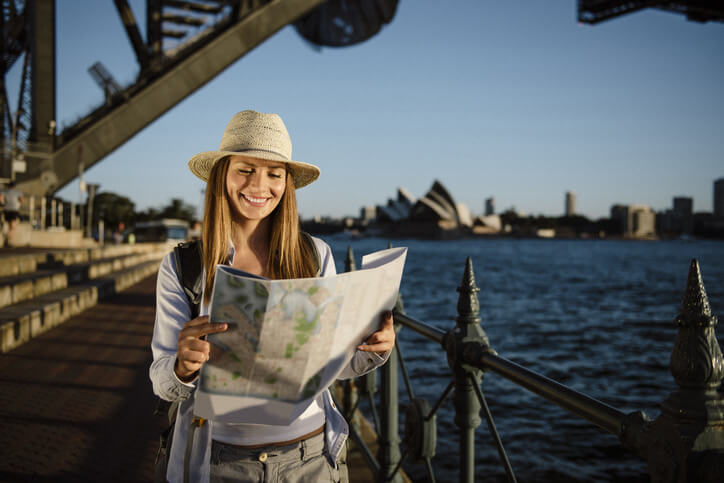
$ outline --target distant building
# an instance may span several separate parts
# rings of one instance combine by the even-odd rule
[[[576,212],[576,197],[574,192],[568,191],[565,195],[565,216],[574,216]]]
[[[437,179],[426,195],[417,200],[410,213],[409,217],[400,227],[401,233],[412,236],[449,237],[457,236],[472,229],[473,221],[469,208],[463,204],[455,202],[449,192]]]
[[[650,237],[655,235],[656,221],[656,217],[654,212],[649,206],[643,205],[613,205],[611,209],[611,218],[619,222],[624,236],[635,237]]]
[[[478,234],[496,234],[502,232],[502,221],[499,215],[493,215],[479,216],[474,219],[473,228],[473,233]]]
[[[416,202],[415,198],[404,188],[398,186],[398,190],[396,199],[389,199],[386,205],[378,205],[376,208],[376,220],[381,223],[396,223],[401,221],[407,219],[413,206]]]
[[[688,234],[692,233],[694,225],[693,206],[693,198],[681,196],[679,197],[674,197],[672,209],[667,210],[663,213],[657,214],[657,218],[656,225],[660,233],[668,235],[673,235]]]
[[[377,216],[377,210],[376,206],[372,205],[364,206],[360,209],[360,219],[362,223],[367,223],[371,222],[375,220]]]
[[[673,197],[673,214],[677,216],[686,217],[691,217],[693,214],[693,199],[690,197]]]
[[[485,199],[485,216],[495,215],[495,201],[493,197],[492,197]]]
[[[718,218],[724,218],[724,178],[720,178],[714,182],[714,193],[713,208],[714,216]]]

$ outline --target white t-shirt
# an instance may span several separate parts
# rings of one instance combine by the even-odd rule
[[[5,189],[0,192],[4,198],[4,211],[19,211],[20,207],[20,200],[23,196],[22,192],[14,188]]]

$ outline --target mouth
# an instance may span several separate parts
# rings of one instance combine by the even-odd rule
[[[257,207],[263,207],[267,202],[269,198],[259,197],[255,197],[251,196],[241,193],[241,197],[249,204],[252,206]]]

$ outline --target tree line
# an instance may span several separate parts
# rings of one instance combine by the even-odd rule
[[[122,224],[127,227],[133,226],[138,222],[159,220],[165,218],[172,218],[184,220],[192,224],[196,219],[196,207],[178,198],[172,198],[168,205],[157,208],[152,207],[141,211],[136,211],[134,202],[127,197],[111,192],[100,192],[95,197],[93,203],[93,223],[97,224],[101,219],[107,227],[117,227]]]

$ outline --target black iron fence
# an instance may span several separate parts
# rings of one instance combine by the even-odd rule
[[[495,443],[508,481],[516,480],[481,387],[483,373],[492,372],[556,404],[571,413],[618,437],[623,447],[647,461],[651,482],[724,482],[724,397],[718,390],[724,375],[724,359],[715,335],[716,317],[712,315],[697,261],[692,259],[680,312],[675,320],[678,330],[671,357],[670,369],[678,386],[661,404],[662,414],[653,422],[641,411],[626,413],[526,368],[497,354],[480,324],[480,309],[472,262],[468,257],[460,286],[455,327],[446,332],[405,315],[401,297],[394,312],[396,331],[407,328],[442,346],[452,373],[451,381],[435,404],[415,397],[399,343],[381,370],[378,383],[376,371],[344,385],[343,407],[350,424],[351,436],[380,482],[401,481],[400,470],[405,461],[424,461],[429,481],[436,481],[433,465],[437,436],[436,412],[450,397],[455,411],[454,422],[459,431],[460,482],[475,481],[475,431],[484,418]],[[374,455],[361,436],[357,416],[359,402],[367,400],[377,434],[378,452]],[[404,409],[404,435],[399,435],[398,373],[402,375],[409,403]],[[355,270],[353,252],[349,247],[346,260],[346,271]],[[378,391],[380,396],[379,410],[374,397]]]

